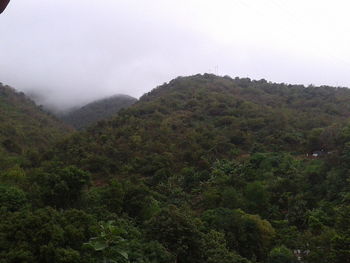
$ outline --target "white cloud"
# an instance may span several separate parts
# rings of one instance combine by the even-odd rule
[[[120,93],[125,93],[135,96],[139,96],[160,84],[178,75],[185,75],[211,71],[218,66],[219,73],[242,77],[263,78],[274,81],[310,84],[323,84],[349,86],[350,54],[350,37],[348,33],[350,28],[349,5],[347,1],[305,0],[125,0],[19,0],[11,2],[7,10],[0,17],[0,81],[25,91],[34,90],[46,93],[46,103],[65,106],[86,102],[95,98]]]

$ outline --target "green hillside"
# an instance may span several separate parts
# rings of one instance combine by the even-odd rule
[[[123,109],[112,119],[103,121],[54,144],[29,166],[3,173],[0,178],[0,262],[65,262],[226,263],[294,263],[298,262],[317,263],[332,263],[349,262],[350,174],[350,90],[342,88],[289,85],[204,74],[178,78],[153,90],[127,109]]]
[[[22,155],[29,151],[41,151],[45,149],[56,141],[73,131],[53,116],[45,112],[32,101],[22,93],[17,91],[10,87],[0,84],[0,153],[10,155]]]
[[[64,114],[58,117],[66,123],[78,129],[86,128],[91,125],[96,123],[101,120],[107,119],[116,114],[120,109],[127,108],[133,104],[138,100],[134,98],[126,95],[116,95],[110,97],[92,102],[80,108],[71,110]]]
[[[347,122],[350,112],[350,91],[345,88],[319,87],[308,87],[269,83],[263,80],[253,81],[246,79],[232,79],[228,77],[217,77],[209,74],[175,79],[168,84],[161,86],[146,94],[131,108],[121,111],[119,116],[110,121],[102,122],[64,143],[56,149],[62,160],[79,165],[93,172],[112,175],[126,172],[150,176],[164,165],[169,169],[178,170],[189,165],[204,169],[208,169],[216,159],[231,158],[253,152],[285,151],[303,155],[318,150],[333,151],[336,147],[337,135]],[[74,144],[74,152],[69,150]],[[89,153],[99,153],[94,156]],[[81,154],[75,155],[79,150]]]

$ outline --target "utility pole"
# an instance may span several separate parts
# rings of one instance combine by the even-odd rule
[[[214,73],[215,75],[219,75],[219,67],[217,64],[214,68]]]

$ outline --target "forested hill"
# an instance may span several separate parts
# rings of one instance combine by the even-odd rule
[[[204,74],[178,78],[153,90],[129,108],[121,110],[114,118],[91,126],[54,145],[29,164],[10,170],[0,170],[0,263],[14,262],[43,263],[49,262],[82,263],[106,262],[145,263],[336,263],[349,262],[350,218],[350,90],[342,88],[303,86],[270,83],[264,80],[257,81]],[[321,151],[323,155],[309,156],[314,151]]]
[[[350,90],[343,88],[321,87],[309,87],[270,83],[264,80],[254,81],[247,79],[234,79],[206,74],[178,78],[141,97],[140,101],[128,109],[120,112],[119,116],[110,121],[92,127],[85,133],[79,134],[63,145],[62,160],[81,165],[86,169],[99,173],[118,174],[124,171],[145,175],[150,175],[163,167],[178,169],[188,165],[199,167],[206,169],[218,158],[231,158],[236,155],[254,152],[277,151],[285,151],[303,155],[318,150],[331,151],[335,150],[339,131],[347,121],[350,114]],[[69,151],[70,144],[74,144],[74,149],[80,148],[81,155]],[[91,156],[91,152],[100,154]]]
[[[116,114],[120,109],[129,107],[138,100],[128,95],[116,95],[110,97],[92,102],[80,108],[71,110],[64,114],[59,116],[63,121],[72,126],[78,129],[85,128],[101,120],[107,119]]]
[[[0,83],[0,154],[9,155],[20,155],[28,151],[41,151],[49,146],[72,131],[73,130],[53,116],[45,112],[32,101],[22,93],[15,90],[9,86],[5,86]]]

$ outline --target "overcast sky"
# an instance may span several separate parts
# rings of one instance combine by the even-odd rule
[[[41,103],[67,107],[102,97],[122,93],[137,97],[157,86],[177,76],[209,72],[217,74],[262,79],[277,82],[341,86],[350,86],[350,4],[344,0],[165,0],[11,0],[7,9],[0,17],[0,82],[10,85],[22,91],[43,94]]]

